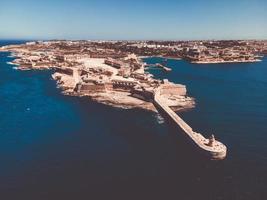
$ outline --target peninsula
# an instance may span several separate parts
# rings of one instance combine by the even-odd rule
[[[153,76],[145,71],[146,64],[137,56],[130,52],[123,52],[115,48],[112,44],[108,47],[109,42],[105,42],[106,47],[103,47],[103,42],[77,41],[40,41],[38,42],[30,42],[20,45],[11,45],[0,48],[0,51],[7,51],[12,52],[12,56],[16,58],[11,64],[15,64],[17,69],[24,70],[39,69],[37,70],[48,69],[52,69],[54,72],[52,76],[56,81],[64,94],[76,96],[86,96],[98,102],[118,107],[129,108],[141,108],[156,111],[151,100],[156,87],[163,86],[162,94],[167,104],[175,110],[194,108],[194,99],[186,96],[186,86],[172,83],[167,80],[158,80],[153,78]]]
[[[225,145],[216,140],[212,135],[208,140],[201,134],[196,132],[177,115],[174,111],[185,109],[193,108],[195,104],[193,98],[187,96],[186,86],[170,82],[167,79],[161,80],[156,79],[150,74],[145,71],[146,64],[132,51],[121,48],[116,48],[117,42],[106,42],[100,41],[96,42],[86,41],[40,41],[36,42],[29,42],[25,44],[5,46],[0,49],[0,51],[5,51],[12,52],[12,56],[16,58],[13,62],[18,70],[35,70],[49,69],[53,70],[52,78],[57,82],[63,93],[67,95],[88,97],[93,100],[98,102],[116,107],[127,108],[140,108],[159,112],[175,124],[190,142],[200,151],[212,159],[225,159],[227,150]],[[156,64],[167,72],[171,70],[162,64]]]

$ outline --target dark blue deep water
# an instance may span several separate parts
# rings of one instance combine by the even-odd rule
[[[207,136],[213,133],[228,146],[229,152],[226,160],[217,162],[205,160],[182,141],[176,129],[167,123],[160,123],[157,114],[141,110],[122,110],[95,103],[85,98],[63,96],[52,79],[50,71],[19,71],[6,63],[14,59],[9,57],[10,53],[0,53],[0,195],[2,200],[13,199],[33,200],[86,199],[175,199],[236,200],[267,199],[267,57],[260,63],[245,64],[197,65],[190,64],[185,61],[168,60],[168,65],[174,70],[167,74],[157,69],[148,70],[158,78],[167,78],[173,82],[182,83],[187,85],[189,95],[196,98],[197,105],[195,109],[181,113],[182,117],[196,130]],[[146,62],[159,62],[161,58],[148,58]],[[17,41],[1,41],[0,45],[12,43],[20,43]]]

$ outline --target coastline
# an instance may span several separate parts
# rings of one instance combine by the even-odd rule
[[[227,64],[234,63],[251,63],[260,62],[263,60],[257,59],[255,60],[246,60],[242,61],[244,60],[236,61],[238,60],[232,61],[193,61],[189,63],[196,64],[225,64],[229,63]]]
[[[225,61],[189,61],[190,63],[195,64],[224,64],[241,63],[251,63],[260,62],[263,60],[257,59],[253,60],[241,60]],[[153,58],[160,58],[174,60],[187,60],[182,58],[170,57],[161,56],[157,55],[159,56],[139,56],[140,59]]]
[[[154,55],[156,56],[139,56],[137,57],[141,59],[152,58],[161,58],[166,59],[179,60],[183,60],[183,58],[170,57],[166,56]]]

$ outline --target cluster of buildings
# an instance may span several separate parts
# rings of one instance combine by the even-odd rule
[[[110,92],[114,95],[114,92],[124,93],[129,95],[132,97],[149,102],[153,100],[154,90],[160,86],[162,86],[162,94],[172,96],[175,101],[175,95],[180,96],[186,96],[186,86],[172,83],[166,80],[160,80],[154,79],[152,75],[144,71],[144,66],[138,59],[135,55],[131,54],[125,58],[119,59],[108,58],[104,59],[89,59],[84,63],[84,67],[79,71],[80,79],[78,82],[74,91],[80,94],[88,94],[86,95],[104,93],[106,94]]]
[[[252,62],[259,61],[260,57],[267,54],[267,41],[261,41],[253,40],[247,41],[241,40],[205,41],[207,40],[199,41],[85,41],[67,41],[62,40],[58,41],[46,41],[30,42],[26,44],[37,53],[40,58],[40,54],[44,54],[41,58],[45,65],[54,63],[47,63],[47,61],[52,61],[51,55],[55,58],[55,62],[61,59],[65,61],[72,61],[76,59],[89,58],[102,58],[104,59],[109,58],[118,59],[126,57],[130,54],[134,54],[138,56],[157,56],[174,58],[179,59],[185,59],[191,62],[198,63],[210,63],[233,62]],[[36,64],[41,66],[41,61]],[[46,51],[41,51],[43,47]],[[34,63],[34,58],[32,60]]]
[[[242,62],[255,62],[259,61],[260,56],[261,52],[248,43],[246,43],[239,41],[210,41],[208,42],[200,42],[192,46],[183,49],[183,53],[182,54],[184,58],[194,63],[221,63]]]
[[[255,62],[259,61],[262,56],[267,54],[267,41],[252,41],[230,40],[228,41],[157,41],[137,42],[128,45],[132,51],[140,55],[149,56],[159,56],[175,58],[185,59],[191,62],[200,64],[203,63],[211,63],[246,62]]]

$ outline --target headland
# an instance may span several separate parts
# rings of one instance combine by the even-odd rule
[[[113,47],[111,42],[109,47],[103,48],[103,42],[75,41],[40,41],[38,42],[29,42],[25,44],[17,45],[13,45],[2,47],[0,51],[8,51],[13,53],[10,55],[16,58],[11,64],[17,65],[16,68],[20,70],[39,70],[50,69],[54,71],[52,76],[57,82],[63,93],[67,95],[78,96],[86,96],[98,102],[116,107],[129,108],[140,108],[148,110],[156,111],[153,102],[153,91],[160,86],[164,86],[164,92],[163,97],[170,107],[176,110],[193,108],[195,103],[193,98],[187,96],[186,86],[179,84],[172,83],[167,80],[158,80],[153,78],[153,76],[145,71],[145,64],[136,54],[128,52],[127,53]],[[109,43],[104,43],[108,46]]]

